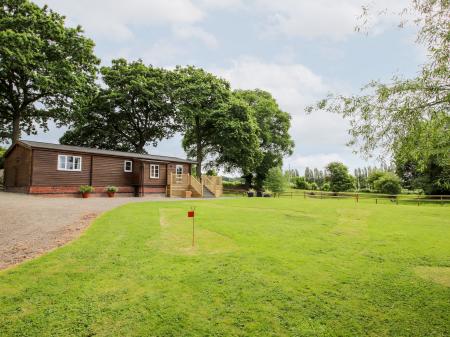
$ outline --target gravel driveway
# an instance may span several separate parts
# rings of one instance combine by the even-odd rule
[[[89,225],[90,221],[101,213],[108,210],[127,203],[155,200],[175,200],[152,197],[137,198],[133,197],[101,198],[91,198],[87,199],[63,197],[57,198],[33,196],[24,194],[20,194],[0,192],[0,270],[28,259],[35,257],[45,252],[62,245],[76,237]]]

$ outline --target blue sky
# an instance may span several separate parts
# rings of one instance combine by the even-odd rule
[[[130,60],[143,59],[146,63],[164,67],[192,64],[206,69],[229,80],[233,88],[253,89],[258,88],[270,91],[283,109],[292,115],[291,134],[297,145],[294,154],[285,160],[285,167],[297,168],[303,172],[305,166],[321,168],[329,162],[336,160],[342,161],[352,169],[368,164],[345,145],[348,140],[347,123],[338,116],[320,112],[309,115],[305,114],[304,107],[330,92],[351,94],[358,92],[361,86],[373,79],[388,80],[394,73],[413,77],[424,58],[424,51],[414,43],[415,33],[413,28],[397,29],[399,19],[395,14],[409,3],[405,0],[388,1],[334,0],[174,0],[167,1],[156,0],[42,0],[34,1],[40,5],[45,4],[66,16],[69,25],[81,24],[86,34],[96,42],[96,54],[102,59],[103,65],[108,65],[113,58],[124,57]],[[353,32],[362,6],[368,4],[374,13],[387,8],[386,15],[370,17],[368,34]],[[157,148],[147,148],[151,153],[185,156],[180,144],[180,135],[160,143]],[[65,130],[51,126],[50,132],[22,138],[56,142]]]

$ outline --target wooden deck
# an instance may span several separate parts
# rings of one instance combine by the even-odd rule
[[[208,197],[206,196],[218,197],[222,196],[223,192],[222,177],[204,175],[199,179],[189,174],[175,174],[171,173],[169,176],[166,194],[168,197],[185,198],[188,191],[192,192],[192,197]]]

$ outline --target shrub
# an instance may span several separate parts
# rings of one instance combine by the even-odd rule
[[[334,192],[348,191],[354,188],[354,184],[353,177],[349,175],[347,167],[343,164],[339,162],[333,162],[328,164],[326,168],[330,182],[330,190]]]
[[[294,182],[295,184],[295,188],[299,189],[303,189],[306,190],[310,189],[310,187],[308,183],[305,179],[304,177],[297,177]]]
[[[217,173],[215,169],[209,169],[206,173],[206,175],[211,176],[217,176]]]
[[[89,185],[82,185],[79,187],[79,191],[82,193],[91,193],[95,191],[94,187],[93,187]]]
[[[114,186],[107,186],[106,189],[107,192],[118,192],[119,188],[118,190],[118,187]]]
[[[370,188],[375,189],[374,187],[375,181],[382,177],[385,173],[385,172],[378,170],[374,170],[376,171],[373,171],[368,175],[367,182],[368,183]]]
[[[279,193],[284,192],[287,186],[287,181],[280,168],[278,167],[272,167],[268,172],[266,178],[264,182],[264,187],[272,192],[277,193]]]
[[[327,182],[323,184],[321,189],[324,191],[330,191],[330,184]]]
[[[399,194],[401,191],[401,185],[400,178],[394,174],[389,172],[386,172],[376,180],[374,182],[374,188],[378,191],[382,193],[389,194]]]
[[[313,190],[318,190],[318,185],[314,182],[313,181],[310,185],[310,189]]]

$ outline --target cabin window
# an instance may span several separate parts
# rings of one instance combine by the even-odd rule
[[[176,165],[176,174],[179,175],[183,174],[183,165]]]
[[[132,161],[130,161],[126,160],[125,162],[124,160],[124,172],[132,172]]]
[[[159,178],[160,176],[160,167],[159,165],[151,164],[150,167],[150,178]]]
[[[81,171],[82,159],[80,156],[64,155],[58,155],[58,170],[71,171]]]

